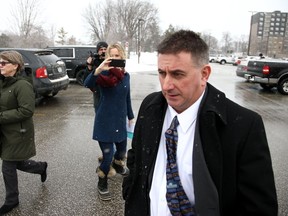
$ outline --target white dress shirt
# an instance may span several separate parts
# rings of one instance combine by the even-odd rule
[[[186,110],[180,114],[179,114],[169,105],[164,120],[161,138],[158,151],[157,156],[152,182],[151,189],[149,194],[151,202],[150,203],[150,210],[151,216],[171,216],[171,214],[167,204],[166,197],[166,169],[167,157],[165,136],[165,132],[169,127],[175,115],[177,115],[179,125],[177,129],[178,133],[177,156],[177,160],[178,170],[182,185],[187,195],[189,200],[192,204],[192,207],[195,203],[194,190],[192,175],[192,161],[194,139],[196,120],[199,107],[201,101],[204,94],[191,106]]]

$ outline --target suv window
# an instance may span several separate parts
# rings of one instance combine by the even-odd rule
[[[73,51],[75,50],[72,48],[64,48],[62,49],[53,49],[53,51],[58,57],[63,58],[74,58],[74,56],[75,56]]]
[[[54,63],[58,61],[62,61],[57,55],[47,52],[44,52],[40,53],[35,53],[36,57],[37,56],[46,64]]]
[[[87,59],[91,54],[96,52],[96,46],[90,45],[61,45],[63,46],[49,47],[47,48],[53,50],[54,53],[64,61],[67,69],[67,73],[70,79],[75,79],[78,84],[83,85],[83,83],[86,71],[86,61]]]

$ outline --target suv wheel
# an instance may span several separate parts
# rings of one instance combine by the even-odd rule
[[[76,80],[78,84],[83,85],[84,83],[84,79],[86,71],[87,70],[83,69],[79,71],[78,72],[76,75]]]

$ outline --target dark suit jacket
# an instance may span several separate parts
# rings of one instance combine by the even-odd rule
[[[218,192],[220,216],[277,216],[278,208],[276,192],[270,154],[262,118],[257,113],[240,106],[226,98],[224,94],[208,83],[206,93],[201,103],[198,118],[199,130],[205,159],[209,172]],[[128,152],[127,166],[130,170],[130,175],[123,180],[123,196],[125,200],[125,216],[147,216],[150,212],[150,207],[149,192],[153,176],[153,172],[161,135],[162,127],[167,107],[167,103],[161,92],[149,94],[142,102],[135,127],[134,136],[132,143],[132,147]],[[195,194],[196,203],[199,194]],[[202,213],[196,212],[202,216],[211,216],[200,214]]]

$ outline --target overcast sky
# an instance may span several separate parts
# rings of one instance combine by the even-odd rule
[[[283,12],[288,12],[288,0],[239,0],[235,1],[231,0],[200,0],[196,1],[190,0],[150,0],[159,10],[160,27],[163,31],[167,29],[170,23],[171,25],[190,29],[195,31],[208,33],[220,40],[223,32],[230,32],[233,38],[243,35],[249,35],[250,19],[253,12],[272,12],[276,10]],[[43,27],[48,30],[52,26],[58,30],[63,27],[70,37],[72,34],[78,40],[89,43],[89,37],[85,23],[82,14],[89,3],[101,3],[101,0],[43,0],[42,11],[39,12],[39,17],[45,20]],[[0,25],[0,34],[9,28],[9,14],[11,6],[16,5],[17,0],[1,0]]]

